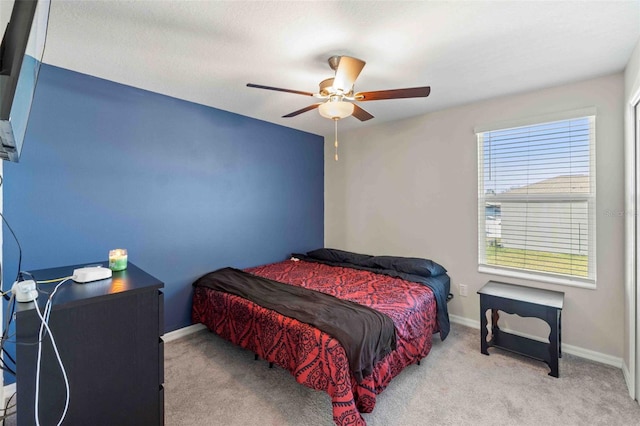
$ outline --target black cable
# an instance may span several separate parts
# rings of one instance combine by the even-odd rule
[[[34,275],[27,271],[20,271],[21,276],[27,275],[35,282],[37,282],[36,277],[35,279]]]
[[[2,425],[5,426],[5,419],[15,414],[15,412],[11,413],[12,414],[7,414],[7,411],[11,408],[15,407],[16,404],[9,406],[10,403],[12,399],[13,399],[17,392],[14,392],[7,400],[4,407],[2,418]]]
[[[18,266],[18,270],[15,281],[20,281],[20,276],[22,257],[22,249],[18,239],[15,233],[2,213],[0,213],[0,216],[14,238],[17,244],[19,252]],[[3,183],[3,179],[0,174],[0,188]],[[9,300],[8,296],[4,295],[5,300]]]
[[[13,364],[14,365],[16,365],[16,361],[15,360],[9,352],[4,348],[2,348],[2,352],[6,355]]]
[[[2,277],[2,259],[0,259],[0,293],[2,290],[2,285],[3,281]],[[0,176],[0,188],[2,185],[3,179],[1,173]]]
[[[10,367],[2,360],[0,360],[1,365],[0,366],[0,370],[4,371],[10,374],[14,377],[17,377],[17,375],[15,371]]]
[[[4,320],[4,328],[2,334],[2,339],[0,342],[0,349],[4,351],[4,343],[7,338],[15,309],[15,297],[12,292],[9,301],[7,305],[7,312],[6,316]]]
[[[12,356],[8,353],[4,347],[12,320],[16,302],[15,301],[15,296],[12,294],[10,297],[9,302],[7,306],[7,312],[6,316],[4,320],[4,328],[2,334],[2,339],[0,342],[0,350],[8,355],[15,366],[16,363]],[[8,366],[4,359],[0,359],[0,369],[8,372],[15,376],[16,374],[14,370]]]
[[[16,372],[15,372],[14,368],[10,367],[3,358],[0,358],[0,370],[3,370],[8,372],[14,376],[16,376]]]
[[[19,252],[18,267],[18,271],[16,277],[16,281],[20,281],[20,274],[22,258],[22,249],[18,239],[16,235],[11,227],[2,213],[0,213],[0,216],[14,238],[17,244]],[[5,299],[7,299],[5,294]]]
[[[16,376],[16,372],[10,367],[8,366],[2,358],[0,358],[0,369],[9,373],[15,377]]]
[[[15,308],[15,300],[12,293],[11,297],[7,294],[3,294],[5,300],[9,301],[7,308],[10,308],[8,319],[4,325],[4,327],[0,341],[0,347],[3,353],[4,353],[10,358],[14,365],[16,364],[15,359],[8,353],[4,347],[4,344],[6,340]],[[2,213],[0,211],[0,217],[11,233],[17,245],[19,254],[18,261],[18,268],[15,281],[20,281],[20,274],[22,262],[22,248],[18,239],[15,233]],[[6,400],[2,417],[2,425],[4,426],[6,418],[16,413],[7,414],[10,402],[16,394],[15,391],[10,398]],[[10,373],[14,376],[16,376],[16,372],[7,365],[3,358],[0,358],[1,365],[1,369]],[[4,293],[2,282],[2,264],[0,260],[0,292]],[[3,183],[3,178],[0,173],[0,188]]]

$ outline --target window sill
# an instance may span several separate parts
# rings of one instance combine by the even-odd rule
[[[591,279],[570,278],[566,278],[550,274],[529,272],[495,267],[484,265],[478,265],[478,272],[513,278],[517,278],[566,286],[576,287],[594,290],[596,289],[596,281]]]

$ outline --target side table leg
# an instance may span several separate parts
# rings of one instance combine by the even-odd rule
[[[549,375],[558,378],[559,376],[559,328],[559,315],[557,310],[548,310],[547,321],[551,327],[549,338],[549,366],[551,370]]]
[[[480,296],[480,323],[481,345],[481,353],[489,356],[488,349],[488,345],[487,340],[488,332],[487,328],[488,322],[486,316],[486,312],[488,308],[485,304],[483,300],[483,295]]]
[[[562,331],[561,322],[561,315],[562,311],[560,310],[558,310],[558,339],[559,343],[558,350],[559,358],[562,358],[561,343],[562,342],[561,335],[561,329]]]
[[[500,346],[500,329],[498,323],[500,315],[498,309],[491,309],[491,325],[492,323],[491,332],[491,336],[490,341],[492,345]]]

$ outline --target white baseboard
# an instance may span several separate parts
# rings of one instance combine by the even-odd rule
[[[618,368],[622,369],[623,365],[622,358],[617,357],[568,344],[562,342],[561,347],[562,352]],[[449,316],[451,321],[458,324],[480,330],[480,320],[473,320],[468,318],[450,314]],[[504,328],[503,331],[516,335],[539,341],[546,341],[539,337]]]
[[[188,335],[192,334],[201,330],[206,329],[206,326],[202,324],[194,324],[189,326],[181,328],[165,334],[162,336],[164,343],[169,342]]]
[[[466,326],[471,328],[480,329],[480,322],[477,320],[473,320],[468,318],[455,315],[449,313],[449,317],[451,322]]]

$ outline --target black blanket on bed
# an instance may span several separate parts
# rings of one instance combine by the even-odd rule
[[[333,249],[326,248],[312,251],[305,254],[293,253],[292,256],[302,260],[321,263],[329,265],[364,270],[422,284],[430,288],[434,293],[437,306],[437,321],[441,340],[445,340],[450,330],[450,324],[448,312],[447,300],[450,290],[450,279],[442,266],[428,259],[385,256],[374,256]]]
[[[389,317],[371,308],[316,291],[286,284],[253,275],[234,268],[223,268],[207,274],[195,281],[193,285],[233,294],[251,301],[261,306],[275,311],[283,315],[311,325],[337,339],[345,349],[351,370],[359,383],[372,372],[375,364],[396,347],[395,326]]]

